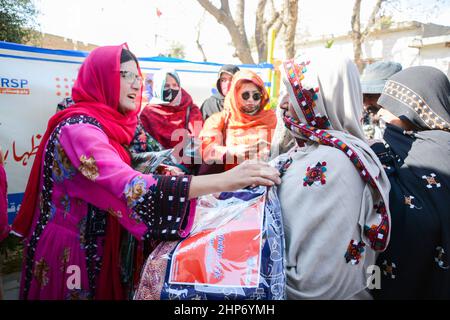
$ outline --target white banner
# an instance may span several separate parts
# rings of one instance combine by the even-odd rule
[[[31,168],[41,139],[47,126],[48,119],[55,113],[57,105],[64,98],[71,95],[71,90],[82,62],[88,53],[77,51],[53,50],[8,43],[0,41],[0,145],[4,153],[5,165],[8,181],[9,222],[11,223],[17,212],[21,202]],[[215,89],[217,73],[222,64],[212,63],[192,62],[183,60],[161,57],[139,58],[143,74],[153,73],[162,68],[168,67],[173,68],[179,73],[182,87],[190,93],[195,103],[200,107],[203,102]],[[271,64],[263,65],[241,65],[240,68],[249,68],[258,73],[269,87],[268,77]]]

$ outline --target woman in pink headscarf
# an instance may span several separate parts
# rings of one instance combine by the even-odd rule
[[[228,174],[200,177],[182,176],[174,177],[142,174],[130,168],[130,157],[126,149],[133,137],[140,108],[141,86],[141,72],[136,58],[124,45],[100,47],[91,52],[82,65],[72,91],[74,105],[56,114],[51,118],[34,162],[20,211],[13,224],[13,233],[25,238],[25,250],[20,295],[21,299],[124,299],[124,294],[120,277],[119,249],[121,232],[124,228],[140,241],[151,239],[171,240],[185,237],[190,231],[195,212],[195,198],[206,193],[232,190],[253,184],[271,185],[280,182],[277,172],[266,165],[247,163]]]

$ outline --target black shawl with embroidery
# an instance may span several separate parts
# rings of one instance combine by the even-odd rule
[[[383,107],[400,118],[407,119],[421,131],[407,131],[388,124],[384,135],[385,145],[379,143],[372,146],[385,167],[391,184],[390,201],[392,227],[390,244],[387,250],[378,257],[377,264],[381,270],[381,289],[371,291],[377,299],[450,299],[450,269],[449,265],[450,241],[450,135],[449,131],[450,107],[450,83],[443,73],[432,67],[411,67],[397,74],[388,81],[378,102]]]

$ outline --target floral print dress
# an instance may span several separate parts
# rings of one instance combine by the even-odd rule
[[[115,149],[109,143],[108,138],[95,119],[84,116],[76,116],[63,121],[53,132],[47,144],[43,162],[40,192],[40,200],[35,212],[32,231],[26,239],[26,246],[21,287],[21,298],[34,299],[73,299],[94,298],[100,268],[108,214],[114,216],[124,228],[140,241],[147,239],[175,240],[186,236],[191,229],[195,207],[188,199],[190,176],[178,177],[147,175],[138,172],[122,161]],[[79,279],[72,277],[78,273]]]

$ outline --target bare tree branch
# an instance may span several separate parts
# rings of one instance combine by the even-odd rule
[[[267,55],[268,35],[271,28],[275,31],[276,38],[284,25],[285,29],[284,42],[287,56],[292,58],[295,54],[295,38],[298,15],[298,0],[284,0],[283,5],[281,10],[276,10],[273,0],[270,0],[271,9],[266,10],[268,2],[267,0],[258,0],[256,13],[255,28],[255,39],[258,57],[259,62],[267,61]],[[245,0],[236,0],[235,17],[231,16],[229,0],[220,0],[221,7],[216,7],[210,0],[197,0],[197,2],[221,24],[225,26],[231,37],[233,45],[236,50],[234,56],[238,57],[243,63],[254,63],[245,26]]]
[[[225,20],[226,16],[226,15],[225,11],[220,9],[216,7],[208,0],[197,0],[202,7],[218,20],[219,23],[221,23]]]
[[[352,31],[355,32],[360,32],[360,16],[361,0],[355,0],[351,19],[351,23]]]
[[[236,8],[236,14],[235,18],[236,24],[242,35],[246,37],[245,24],[244,14],[245,12],[245,4],[244,0],[238,0]]]
[[[362,69],[362,65],[361,56],[362,52],[361,45],[362,42],[361,37],[360,12],[361,8],[361,0],[355,0],[351,19],[352,37],[353,46],[354,52],[354,61],[358,68],[361,73]]]
[[[280,15],[280,19],[277,20],[273,27],[273,28],[275,31],[275,37],[276,39],[279,33],[283,27],[286,27],[286,25],[283,18],[285,14],[285,13],[283,10]]]
[[[296,50],[295,49],[295,39],[296,31],[298,16],[298,0],[285,0],[284,8],[287,13],[287,20],[285,21],[286,25],[285,38],[285,53],[287,59],[294,58]]]
[[[266,8],[267,4],[267,0],[259,0],[256,13],[255,32],[255,36],[256,44],[258,51],[259,62],[267,61],[267,51],[269,31],[275,24],[281,25],[283,17],[281,12],[276,11],[273,0],[271,0],[271,18],[268,20],[265,19]],[[275,26],[277,28],[276,35],[278,34],[280,27]]]
[[[216,18],[219,23],[224,25],[227,29],[232,39],[232,43],[236,49],[236,53],[239,58],[243,63],[254,64],[254,60],[253,59],[248,41],[247,36],[242,34],[231,14],[229,5],[228,0],[221,0],[221,7],[220,9],[215,6],[208,0],[197,0],[198,3],[207,11]]]
[[[221,0],[221,10],[225,12],[225,14],[231,17],[231,13],[229,5],[229,1],[227,0]]]
[[[273,12],[272,15],[271,19],[269,21],[265,21],[264,28],[268,30],[269,29],[274,25],[277,20],[282,19],[282,17],[279,12]]]
[[[202,17],[196,27],[197,31],[196,43],[198,48],[202,55],[204,63],[205,62],[207,62],[207,58],[202,45],[200,42],[200,35],[202,28],[206,11],[207,10],[205,10],[202,16]]]
[[[365,29],[363,33],[361,38],[363,42],[366,39],[370,32],[370,30],[376,22],[376,17],[380,10],[382,3],[386,0],[377,0],[377,1],[373,9],[367,24]]]
[[[376,24],[378,12],[380,12],[381,6],[387,0],[377,0],[364,30],[363,32],[361,29],[361,19],[360,17],[361,13],[361,0],[355,0],[351,20],[352,33],[351,34],[353,44],[354,54],[354,60],[360,72],[362,72],[363,68],[362,53],[362,45],[370,33],[372,28]]]
[[[265,0],[259,0],[257,6],[256,12],[255,29],[255,40],[257,49],[258,57],[259,62],[266,61],[267,59],[267,39],[264,27],[264,16],[265,8],[267,1]]]

